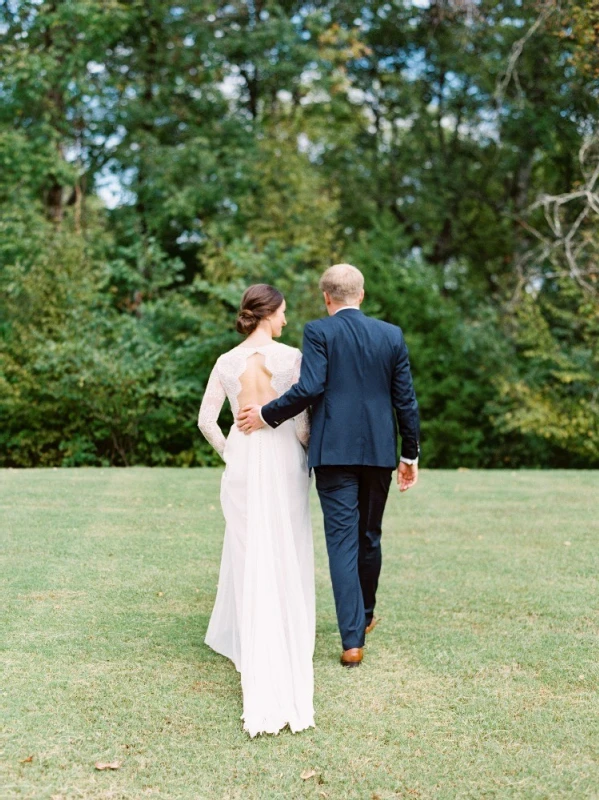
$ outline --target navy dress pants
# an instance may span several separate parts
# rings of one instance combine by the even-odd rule
[[[381,529],[383,513],[388,495],[392,472],[391,468],[358,466],[320,466],[315,468],[316,484],[323,513],[326,542],[338,623],[344,650],[364,646],[365,628],[373,618],[378,583],[381,566]]]

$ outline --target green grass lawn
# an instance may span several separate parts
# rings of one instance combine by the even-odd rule
[[[132,469],[29,470],[0,472],[2,520],[2,745],[1,798],[331,798],[599,798],[598,594],[599,528],[599,473],[584,472],[422,472],[419,487],[403,496],[392,487],[383,536],[383,567],[377,610],[383,621],[370,636],[362,667],[346,671],[337,663],[340,651],[317,497],[312,498],[317,565],[316,730],[251,740],[242,732],[240,680],[232,664],[202,644],[215,593],[223,531],[219,500],[220,470]],[[95,761],[121,761],[117,771],[96,771]]]

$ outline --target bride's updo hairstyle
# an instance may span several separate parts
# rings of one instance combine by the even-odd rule
[[[269,284],[256,284],[247,288],[242,298],[236,324],[237,331],[246,337],[253,332],[261,321],[271,315],[280,307],[284,300],[283,294]]]

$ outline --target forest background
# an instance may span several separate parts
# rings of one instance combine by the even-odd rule
[[[243,290],[249,283],[271,282],[286,294],[289,323],[283,341],[300,347],[303,323],[325,313],[316,283],[324,267],[348,260],[366,273],[366,312],[403,327],[408,344],[422,419],[422,463],[429,467],[599,467],[599,115],[599,4],[593,0],[530,2],[488,0],[290,1],[2,0],[0,17],[0,466],[166,465],[191,466],[219,463],[195,426],[208,372],[219,354],[239,342],[232,323]]]

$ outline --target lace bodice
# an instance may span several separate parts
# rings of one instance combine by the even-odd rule
[[[258,353],[264,357],[265,368],[272,374],[271,385],[278,397],[299,380],[302,353],[298,349],[276,342],[271,344],[257,347],[239,346],[225,353],[218,358],[209,378],[198,415],[198,427],[209,442],[222,457],[226,439],[217,422],[224,400],[228,397],[234,417],[239,411],[238,398],[242,388],[240,378],[245,371],[247,358],[251,355]],[[310,430],[308,412],[304,411],[294,419],[297,437],[305,447],[308,443]]]

